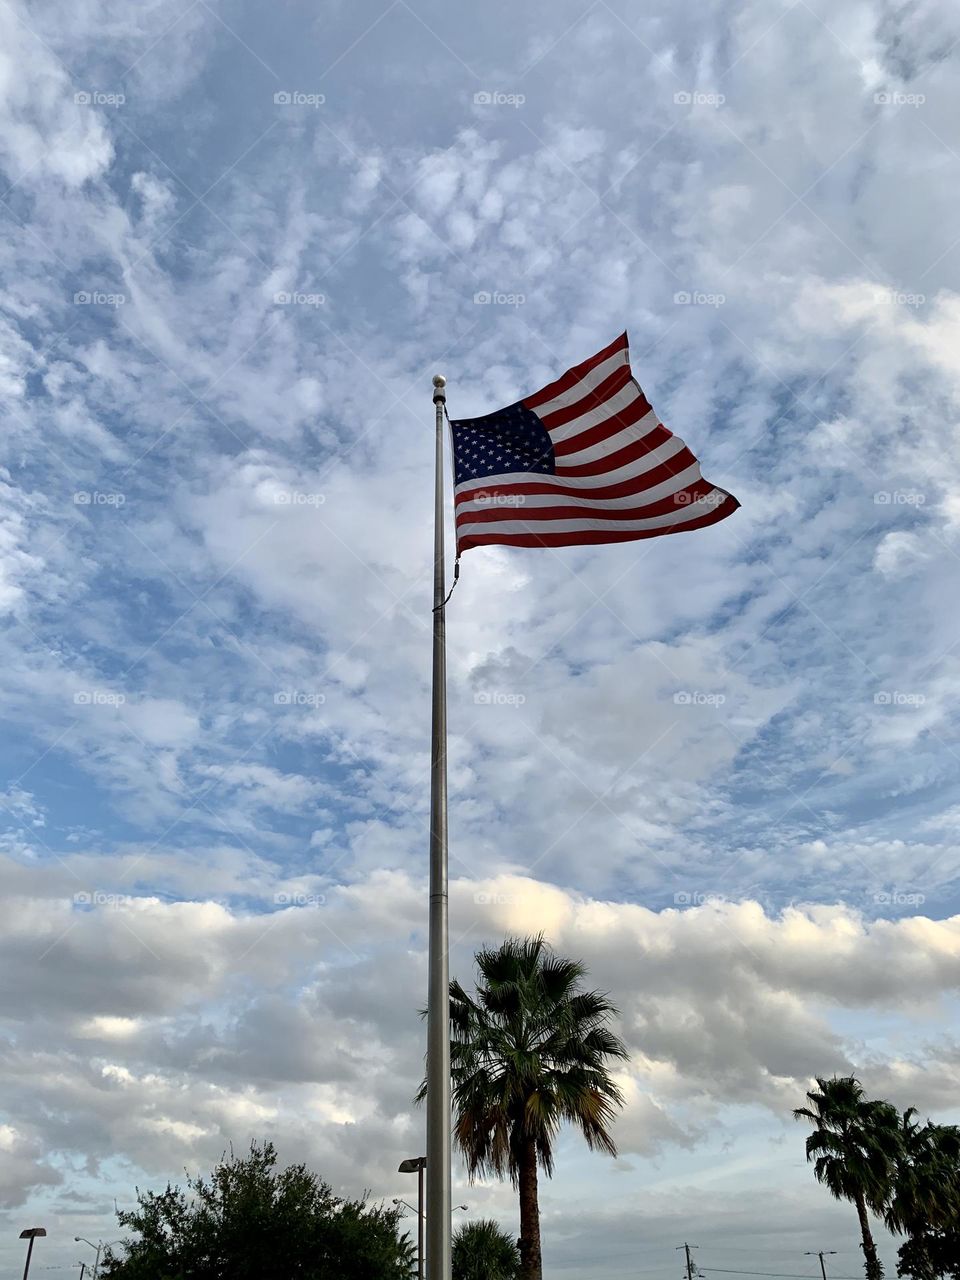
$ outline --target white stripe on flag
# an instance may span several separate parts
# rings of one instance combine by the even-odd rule
[[[685,444],[679,437],[671,436],[668,440],[632,463],[596,476],[570,477],[563,475],[561,471],[546,474],[529,471],[517,473],[498,474],[463,482],[455,487],[456,495],[502,487],[537,483],[542,482],[561,485],[565,488],[586,490],[605,487],[636,478],[667,461],[685,448]]]
[[[717,508],[728,495],[718,490],[714,490],[703,498],[683,506],[678,505],[677,511],[658,516],[635,520],[605,520],[601,518],[591,518],[525,522],[521,520],[501,520],[494,523],[457,523],[457,535],[462,539],[472,534],[495,533],[499,534],[554,533],[572,533],[584,531],[640,531],[681,525],[701,517]]]
[[[631,380],[621,391],[599,405],[590,408],[580,416],[565,424],[552,428],[545,424],[552,440],[558,442],[569,440],[583,431],[591,429],[614,417],[644,395],[635,380]],[[537,416],[544,417],[541,411]]]
[[[537,406],[534,410],[541,419],[552,413],[576,404],[582,400],[617,369],[628,365],[628,350],[624,347],[619,350],[588,372],[572,387],[544,404]]]
[[[600,460],[637,441],[648,435],[660,425],[655,413],[651,411],[638,422],[621,430],[598,443],[576,452],[562,455],[557,461],[558,472],[561,468],[577,466]]]
[[[545,508],[561,506],[578,506],[588,510],[625,509],[643,507],[686,489],[702,479],[699,464],[695,462],[677,475],[638,493],[619,498],[594,498],[578,493],[540,494],[536,493],[498,496],[494,500],[481,498],[462,503],[456,509],[458,521],[464,514],[476,511],[489,511],[492,506],[506,510],[516,509],[518,516],[527,508]]]

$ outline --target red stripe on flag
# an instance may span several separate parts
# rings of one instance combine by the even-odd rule
[[[547,403],[557,396],[571,389],[592,369],[620,350],[627,348],[627,333],[625,332],[594,356],[569,370],[553,383],[523,401],[526,407],[536,410],[537,406]]]
[[[642,392],[630,406],[595,426],[567,439],[555,441],[553,445],[555,457],[560,457],[575,453],[599,443],[627,427],[633,425],[651,412],[651,407]]]
[[[583,398],[570,405],[546,414],[540,419],[548,430],[565,425],[592,409],[596,408],[623,389],[633,379],[629,365],[625,365],[616,369],[594,388],[586,392]],[[532,409],[536,409],[529,401],[524,401],[525,407]]]
[[[586,488],[576,488],[546,479],[539,479],[504,485],[490,484],[480,488],[456,493],[455,500],[456,505],[476,499],[479,493],[491,496],[509,496],[529,494],[555,494],[563,496],[574,495],[597,500],[620,498],[638,494],[678,474],[696,462],[696,457],[685,447],[665,462],[635,477],[610,485]],[[504,510],[511,509],[505,503]]]
[[[631,443],[592,462],[569,466],[557,461],[556,472],[557,477],[586,477],[604,474],[618,469],[638,460],[673,437],[671,432],[661,424],[644,437]]]
[[[575,545],[589,545],[638,540],[690,531],[716,523],[732,514],[741,505],[731,494],[714,510],[682,524],[641,531],[589,530],[555,533],[498,534],[494,528],[481,534],[471,534],[458,541],[458,553],[482,545],[506,545],[526,547],[559,547]]]
[[[609,520],[629,520],[644,519],[684,511],[697,500],[714,491],[716,486],[702,478],[694,484],[649,504],[626,508],[586,507],[582,505],[558,505],[546,507],[528,507],[521,503],[505,507],[499,506],[459,513],[456,519],[457,527],[481,523],[492,523],[509,519],[513,521],[578,520],[600,519]]]

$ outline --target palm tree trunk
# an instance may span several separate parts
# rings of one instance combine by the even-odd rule
[[[883,1269],[876,1252],[876,1248],[870,1228],[866,1205],[863,1195],[859,1193],[855,1200],[859,1218],[862,1237],[862,1247],[865,1259],[865,1272],[866,1280],[883,1280]]]
[[[521,1263],[520,1272],[521,1280],[542,1280],[542,1273],[538,1187],[538,1177],[536,1147],[533,1139],[526,1139],[520,1154],[518,1175],[520,1211],[520,1247]]]

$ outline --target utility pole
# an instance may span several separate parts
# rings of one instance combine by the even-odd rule
[[[685,1252],[687,1280],[694,1280],[696,1269],[692,1260],[690,1250],[693,1248],[699,1248],[699,1245],[692,1245],[685,1243],[676,1247],[677,1252],[682,1248]]]
[[[804,1256],[816,1256],[819,1258],[823,1280],[827,1280],[824,1259],[825,1255],[832,1255],[838,1251],[831,1250],[825,1251],[821,1250],[819,1251],[805,1251]]]

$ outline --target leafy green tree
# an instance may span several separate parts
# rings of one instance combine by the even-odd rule
[[[514,1239],[493,1220],[481,1219],[460,1226],[454,1235],[452,1251],[452,1280],[518,1280],[520,1260],[518,1247]]]
[[[891,1231],[910,1234],[928,1227],[944,1227],[956,1224],[960,1205],[960,1128],[930,1123],[920,1124],[915,1120],[916,1110],[910,1107],[901,1119],[900,1146],[895,1163],[892,1195],[885,1213],[886,1222]]]
[[[930,1123],[920,1125],[915,1118],[916,1112],[911,1108],[902,1116],[900,1149],[896,1162],[893,1191],[884,1217],[891,1231],[907,1235],[908,1239],[898,1252],[898,1275],[916,1280],[941,1280],[945,1277],[960,1280],[960,1128]]]
[[[922,1231],[912,1236],[898,1250],[898,1276],[916,1280],[960,1280],[960,1230],[956,1229],[945,1231]]]
[[[590,1148],[617,1154],[609,1128],[623,1100],[607,1066],[629,1056],[621,1039],[608,1027],[617,1012],[605,994],[581,988],[586,971],[581,962],[554,956],[541,936],[508,939],[495,949],[481,949],[476,955],[478,974],[475,996],[469,996],[457,980],[451,983],[451,1062],[456,1140],[464,1154],[471,1177],[481,1174],[508,1175],[519,1193],[521,1279],[542,1280],[537,1170],[552,1174],[554,1142],[564,1121],[579,1127]]]
[[[807,1159],[814,1162],[815,1177],[837,1198],[850,1201],[856,1206],[860,1227],[867,1280],[882,1280],[883,1274],[869,1222],[869,1211],[882,1216],[893,1195],[894,1175],[901,1142],[901,1117],[890,1103],[866,1100],[860,1081],[852,1077],[817,1078],[817,1089],[806,1093],[811,1106],[794,1110],[795,1118],[808,1120],[815,1127],[806,1140]]]
[[[399,1210],[358,1200],[343,1200],[303,1164],[277,1169],[276,1150],[270,1142],[251,1145],[248,1157],[224,1156],[209,1178],[187,1178],[188,1191],[168,1185],[163,1193],[137,1191],[137,1209],[117,1212],[121,1227],[133,1233],[124,1243],[124,1257],[108,1254],[100,1272],[111,1280],[409,1280],[415,1273],[413,1244],[398,1232]]]

